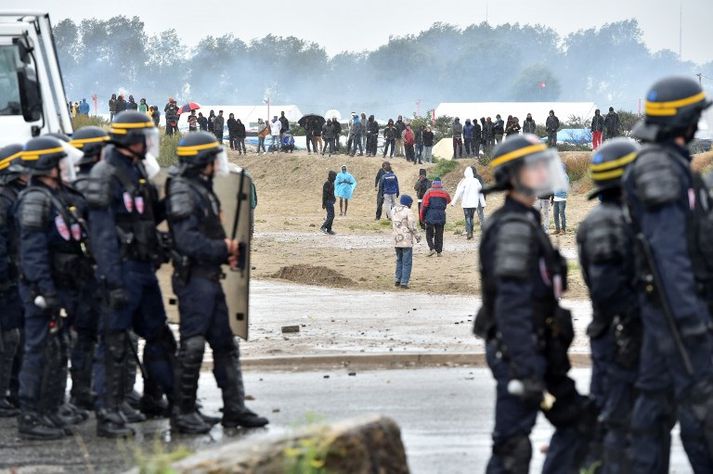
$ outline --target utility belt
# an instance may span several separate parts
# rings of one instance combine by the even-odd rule
[[[168,234],[157,230],[153,221],[146,220],[134,222],[130,229],[127,229],[128,226],[117,226],[117,232],[120,238],[122,259],[133,260],[143,262],[151,262],[158,266],[169,261],[169,250],[171,247],[171,240]]]
[[[171,252],[171,259],[174,269],[174,274],[184,285],[189,283],[192,277],[204,278],[214,282],[219,282],[225,276],[222,272],[220,265],[207,266],[209,265],[201,265],[192,263],[190,258],[173,250]]]
[[[60,288],[75,289],[79,289],[90,280],[94,278],[95,274],[92,260],[81,253],[53,252],[51,258],[51,274],[56,286]]]

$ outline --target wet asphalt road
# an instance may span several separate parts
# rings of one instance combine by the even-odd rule
[[[245,374],[247,393],[255,400],[247,402],[251,408],[270,417],[273,429],[284,429],[304,423],[306,419],[332,420],[374,413],[390,416],[400,424],[412,472],[453,474],[483,472],[489,455],[494,389],[490,373],[486,369],[444,368],[360,372],[350,377],[345,371],[305,372],[249,372]],[[134,442],[98,439],[93,435],[94,423],[90,421],[80,428],[75,437],[55,442],[28,442],[17,439],[14,420],[0,420],[0,469],[20,468],[18,472],[119,472],[136,464],[136,452],[149,453],[158,449],[167,450],[182,445],[192,450],[218,445],[250,433],[225,433],[219,425],[208,435],[171,437],[167,420],[150,421],[137,426],[139,433]],[[208,413],[217,413],[221,404],[220,395],[210,372],[203,372],[199,394]],[[551,431],[547,421],[541,418],[532,437],[534,452],[531,472],[539,471],[543,458],[538,449],[546,443]],[[690,470],[676,434],[672,458],[672,473],[686,473]],[[590,372],[586,369],[575,369],[574,374],[580,389],[586,389]]]

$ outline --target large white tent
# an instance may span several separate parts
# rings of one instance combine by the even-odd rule
[[[494,122],[496,114],[500,114],[504,121],[509,114],[519,118],[521,125],[529,112],[537,124],[544,124],[550,110],[553,110],[562,123],[572,116],[588,119],[592,117],[596,108],[594,102],[473,102],[469,103],[440,103],[435,110],[436,117],[442,116],[459,117],[462,123],[468,118],[491,117]],[[608,109],[602,111],[603,115],[607,113]]]
[[[211,110],[214,110],[217,116],[219,110],[223,110],[226,121],[230,113],[234,114],[236,119],[240,119],[249,131],[256,131],[257,127],[258,118],[267,119],[271,120],[273,116],[280,116],[281,111],[284,111],[287,118],[290,122],[297,122],[303,115],[299,108],[295,105],[270,105],[269,112],[266,104],[252,105],[201,105],[200,113],[201,111],[206,118]]]

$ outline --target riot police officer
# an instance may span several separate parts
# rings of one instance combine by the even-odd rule
[[[81,408],[89,410],[94,409],[94,397],[92,389],[95,350],[96,350],[98,324],[100,317],[100,302],[99,289],[95,276],[91,275],[84,283],[80,296],[81,302],[71,328],[74,330],[71,352],[71,374],[72,378],[71,403]],[[69,144],[81,151],[83,155],[77,163],[77,177],[72,184],[83,196],[87,188],[90,170],[100,159],[101,151],[109,139],[109,135],[104,129],[94,126],[86,126],[75,131]]]
[[[226,301],[220,282],[222,264],[237,265],[238,247],[236,241],[227,239],[221,220],[220,201],[213,191],[213,179],[216,173],[227,172],[227,160],[224,148],[210,133],[197,132],[184,136],[176,149],[180,165],[171,175],[167,184],[167,216],[175,247],[173,287],[178,299],[180,315],[180,347],[177,361],[175,403],[171,421],[171,427],[182,433],[207,433],[212,427],[196,409],[196,392],[206,341],[212,347],[215,379],[223,394],[223,410],[222,425],[228,427],[261,427],[267,424],[268,420],[255,414],[245,406],[245,397],[237,344],[230,329]]]
[[[483,304],[476,317],[475,334],[486,340],[486,358],[497,384],[496,408],[492,455],[487,468],[487,473],[515,473],[528,472],[531,453],[529,437],[541,405],[546,416],[556,428],[548,452],[543,472],[576,472],[587,452],[587,434],[595,414],[587,398],[578,394],[573,381],[567,375],[569,368],[567,350],[573,338],[571,314],[559,306],[558,300],[566,287],[566,264],[541,228],[539,215],[532,206],[538,195],[567,187],[562,164],[557,154],[532,135],[513,135],[497,147],[491,162],[495,183],[487,192],[506,191],[505,204],[491,216],[485,229],[480,248],[480,258]],[[557,400],[551,405],[542,397],[547,391]]]
[[[23,311],[18,291],[17,246],[17,238],[14,217],[14,208],[18,195],[26,184],[26,178],[22,172],[20,154],[23,146],[19,144],[11,144],[0,149],[0,306],[2,310],[0,314],[0,417],[16,416],[18,412],[16,405],[9,398],[13,368],[20,356],[21,333],[23,321],[22,315]]]
[[[104,158],[92,168],[86,194],[90,209],[89,215],[92,250],[97,264],[97,274],[103,287],[108,309],[104,315],[101,333],[105,347],[105,393],[101,409],[97,413],[97,432],[99,436],[115,437],[134,435],[120,409],[125,399],[125,383],[128,358],[133,356],[128,331],[133,328],[136,334],[145,339],[143,362],[147,376],[141,406],[143,412],[153,415],[162,413],[167,409],[162,403],[163,394],[171,396],[173,388],[173,360],[176,348],[173,336],[167,325],[161,292],[154,271],[163,260],[163,250],[156,226],[164,219],[165,209],[150,178],[159,171],[156,159],[159,143],[158,130],[145,114],[127,110],[115,116],[110,129],[110,143],[104,151]]]
[[[695,473],[713,472],[713,374],[711,341],[709,330],[711,323],[710,303],[713,292],[713,252],[710,245],[713,202],[701,178],[691,171],[688,144],[694,137],[703,111],[712,105],[697,82],[687,77],[668,77],[655,83],[646,95],[645,118],[632,130],[632,134],[643,142],[643,147],[624,177],[624,192],[636,238],[639,267],[636,272],[640,279],[639,304],[644,333],[637,387],[639,391],[632,417],[632,451],[634,472],[665,472],[667,467],[673,417],[679,420],[683,445]]]
[[[92,268],[84,264],[87,233],[72,198],[79,194],[62,184],[73,180],[74,167],[61,141],[53,137],[45,136],[29,140],[21,153],[21,165],[31,178],[28,187],[18,195],[16,219],[19,232],[20,295],[24,305],[25,337],[23,363],[20,375],[20,412],[18,427],[20,435],[32,439],[55,439],[72,433],[68,426],[85,420],[88,415],[70,406],[60,410],[64,402],[64,390],[66,386],[68,345],[66,317],[75,313],[78,301],[75,292],[85,277],[92,274]]]
[[[594,208],[580,225],[576,236],[581,269],[592,299],[593,319],[586,330],[591,343],[592,370],[590,393],[600,412],[600,429],[597,435],[597,444],[604,448],[597,455],[602,457],[602,473],[614,473],[631,472],[628,456],[629,424],[635,396],[635,386],[641,339],[641,329],[635,283],[634,236],[626,220],[621,188],[621,180],[627,167],[633,162],[639,149],[637,143],[627,138],[616,138],[606,142],[593,154],[590,171],[595,188],[589,198],[599,198],[600,204]]]

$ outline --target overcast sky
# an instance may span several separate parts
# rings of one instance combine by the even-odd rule
[[[102,0],[0,0],[0,9],[49,10],[54,24],[68,16],[77,21],[87,17],[107,18],[119,14],[141,17],[149,34],[174,27],[187,45],[195,45],[200,38],[208,34],[219,35],[231,33],[245,41],[271,33],[283,36],[291,35],[319,43],[331,54],[346,50],[358,51],[375,48],[387,42],[390,35],[401,35],[418,32],[439,21],[461,26],[483,22],[487,18],[490,23],[538,23],[553,27],[560,35],[622,19],[636,18],[643,30],[646,43],[652,50],[669,49],[679,52],[679,6],[683,3],[683,58],[701,63],[713,60],[713,0],[488,0],[349,0],[122,0],[118,2]]]

